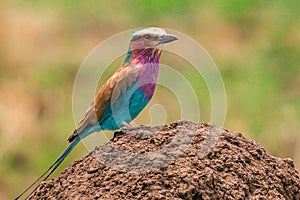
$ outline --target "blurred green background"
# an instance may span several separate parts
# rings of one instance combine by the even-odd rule
[[[206,1],[208,2],[174,0],[170,1],[139,1],[135,0],[121,1],[42,1],[32,0],[26,1],[13,0],[5,2],[1,0],[0,25],[0,193],[0,199],[12,199],[41,174],[66,146],[66,139],[74,128],[72,112],[72,90],[77,70],[88,53],[99,43],[112,35],[128,29],[152,26],[163,27],[176,30],[191,36],[206,49],[218,66],[225,84],[227,97],[227,114],[225,127],[231,130],[242,132],[247,138],[255,140],[264,146],[269,153],[282,158],[289,157],[294,159],[296,168],[300,169],[300,91],[300,17],[299,13],[300,1],[296,0],[290,1],[245,1],[241,0],[225,1]],[[190,68],[182,66],[181,72],[189,77],[195,89],[200,90],[198,98],[201,105],[201,121],[210,121],[210,100],[205,84],[200,77],[193,76]],[[74,160],[86,155],[86,149],[80,143],[54,175],[55,177]],[[173,98],[171,93],[159,87],[151,104]],[[137,119],[137,123],[144,123],[149,120],[147,112],[143,112]],[[168,118],[167,122],[178,119],[176,114]],[[174,111],[178,105],[174,99]]]

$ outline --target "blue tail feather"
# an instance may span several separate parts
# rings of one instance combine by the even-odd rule
[[[52,174],[63,161],[75,147],[80,141],[81,139],[80,137],[76,137],[66,148],[62,153],[50,167],[49,169],[51,170],[49,175]]]
[[[40,177],[36,180],[25,190],[15,199],[19,199],[22,196],[30,189],[39,181],[41,180],[44,181],[56,170],[63,161],[70,153],[81,140],[90,134],[94,132],[102,130],[100,129],[102,128],[98,125],[95,125],[95,126],[88,128],[90,129],[85,130],[79,134],[72,141],[65,149],[61,154],[51,165]],[[26,199],[36,190],[38,186],[36,186],[34,190],[29,194],[27,195]]]
[[[80,141],[82,139],[78,136],[70,143],[62,153],[53,163],[39,178],[35,181],[24,191],[16,198],[16,200],[20,198],[22,196],[39,181],[42,179],[44,181],[52,174],[63,161],[75,147]],[[31,192],[31,193],[27,195],[26,199],[36,190],[38,186]],[[49,173],[44,179],[43,177],[49,172]]]

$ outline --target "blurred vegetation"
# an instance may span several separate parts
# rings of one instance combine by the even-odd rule
[[[299,12],[300,2],[296,0],[286,1],[245,1],[241,0],[200,2],[195,0],[187,1],[176,0],[156,1],[139,1],[135,0],[121,1],[62,1],[13,0],[1,3],[0,24],[0,158],[0,199],[12,199],[42,173],[66,146],[66,139],[74,127],[72,112],[72,89],[77,70],[89,51],[106,38],[121,31],[142,27],[155,26],[173,29],[189,35],[199,42],[210,54],[219,68],[225,84],[227,97],[227,115],[225,128],[238,131],[262,144],[271,155],[282,157],[290,157],[294,159],[296,167],[300,169],[300,91],[300,18]],[[201,121],[210,121],[210,98],[202,78],[194,76],[190,68],[182,66],[181,72],[191,79],[194,88],[201,91],[199,97],[201,108]],[[166,100],[173,101],[171,108],[167,108],[167,113],[179,107],[174,96],[164,88],[159,87],[152,103],[170,104]],[[87,152],[81,143],[59,169],[55,176],[73,160],[79,158]],[[147,112],[143,112],[136,122],[141,123],[148,120]],[[175,115],[168,118],[168,122],[178,119]]]

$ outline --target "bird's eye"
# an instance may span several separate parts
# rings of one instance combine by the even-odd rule
[[[150,35],[149,34],[145,34],[147,35],[144,35],[145,40],[146,39],[150,39]]]

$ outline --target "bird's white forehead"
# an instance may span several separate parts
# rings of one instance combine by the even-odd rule
[[[151,27],[149,28],[143,29],[135,32],[134,31],[133,36],[139,36],[143,35],[148,34],[160,37],[166,35],[166,31],[163,29],[161,28]]]

